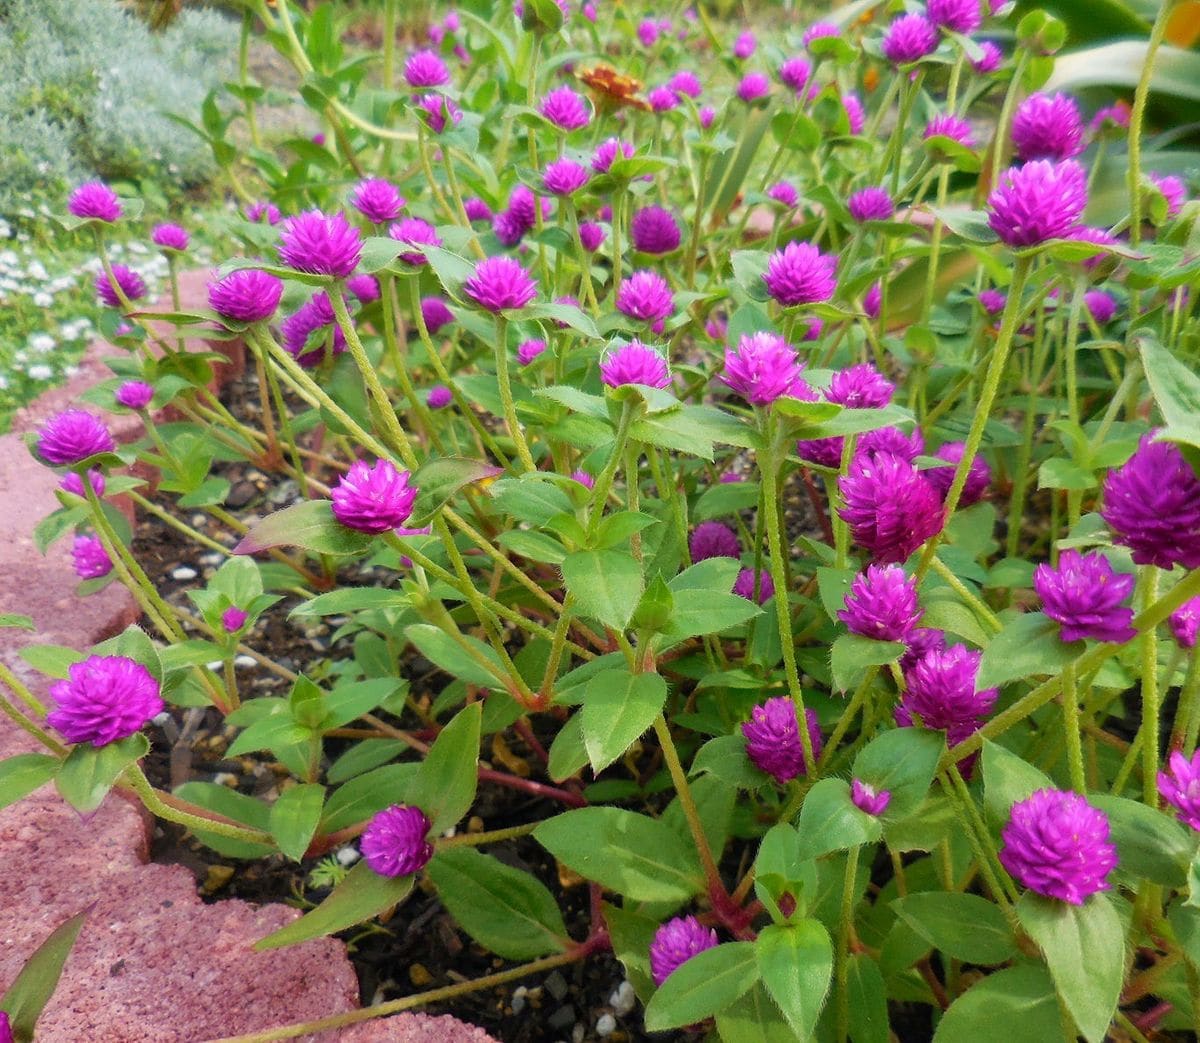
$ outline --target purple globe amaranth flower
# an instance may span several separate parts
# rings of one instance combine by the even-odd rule
[[[636,210],[630,222],[630,237],[635,249],[648,254],[664,254],[672,252],[680,246],[681,234],[679,227],[670,211],[655,204]]]
[[[124,307],[117,288],[127,301],[132,302],[144,297],[147,291],[146,285],[141,275],[126,265],[115,263],[111,265],[112,278],[111,282],[107,273],[102,270],[96,273],[94,284],[97,299],[107,307],[118,309]]]
[[[1102,326],[1111,321],[1116,314],[1117,304],[1114,298],[1103,290],[1093,289],[1085,292],[1084,297],[1085,306],[1095,322]]]
[[[934,487],[943,503],[952,484],[955,472],[965,450],[965,442],[951,442],[943,445],[934,453],[938,458],[947,461],[946,465],[932,467],[922,472],[927,481]],[[968,507],[984,498],[991,483],[991,470],[985,459],[977,454],[973,459],[958,503],[958,507]]]
[[[663,276],[651,270],[637,270],[623,281],[617,294],[616,308],[626,315],[653,325],[661,322],[671,315],[674,309],[674,299],[669,285]]]
[[[802,38],[802,42],[807,49],[815,41],[827,38],[835,38],[840,36],[840,29],[836,24],[822,21],[813,24],[804,31]]]
[[[786,307],[825,302],[832,297],[836,288],[836,257],[824,254],[813,244],[793,241],[771,255],[763,278],[770,296]]]
[[[149,404],[154,395],[154,387],[143,381],[134,380],[123,382],[114,393],[114,400],[121,406],[135,411],[143,409]]]
[[[854,805],[868,815],[877,816],[885,812],[890,803],[891,791],[884,789],[878,790],[873,786],[855,777],[851,784],[851,799]]]
[[[584,98],[569,87],[563,86],[554,89],[547,93],[540,103],[539,110],[547,120],[563,131],[574,131],[586,126],[590,121],[590,110]]]
[[[63,475],[59,484],[60,488],[74,495],[84,498],[86,494],[82,478],[77,472],[72,471]],[[98,469],[92,468],[87,473],[87,479],[93,491],[98,498],[103,496],[106,485],[103,473]]]
[[[1195,649],[1197,641],[1197,636],[1200,631],[1200,596],[1186,602],[1172,613],[1168,621],[1173,637],[1180,647],[1184,649]]]
[[[406,200],[391,182],[383,178],[367,178],[358,183],[351,198],[352,205],[368,220],[375,224],[385,224],[397,219],[406,204]]]
[[[546,351],[547,345],[545,341],[540,339],[530,339],[519,343],[517,350],[517,357],[521,365],[526,366],[533,362],[539,356]]]
[[[389,237],[393,239],[415,247],[422,246],[442,246],[442,240],[432,225],[420,218],[409,217],[392,224],[388,230]],[[414,267],[424,265],[426,261],[425,254],[418,249],[399,253],[399,259],[406,264]]]
[[[579,239],[582,246],[589,252],[595,252],[603,242],[605,237],[605,231],[601,225],[591,222],[584,222],[579,225]]]
[[[617,387],[628,384],[638,384],[661,388],[670,387],[671,379],[666,360],[658,351],[636,340],[611,351],[602,362],[600,369],[602,382],[609,387]]]
[[[1181,179],[1175,176],[1150,173],[1146,176],[1155,185],[1167,201],[1167,218],[1173,218],[1177,216],[1187,199],[1187,192],[1186,187]]]
[[[1173,751],[1168,760],[1168,771],[1159,772],[1157,776],[1158,791],[1164,800],[1176,809],[1180,821],[1194,830],[1200,831],[1200,751],[1196,751],[1189,760],[1181,751]]]
[[[372,534],[377,534],[398,528],[409,518],[417,493],[416,487],[409,484],[410,475],[408,471],[400,471],[388,460],[380,459],[372,466],[361,460],[354,462],[331,492],[332,512],[336,520],[346,527]]]
[[[69,212],[78,218],[102,221],[108,223],[116,222],[122,215],[122,208],[117,194],[108,186],[100,181],[92,181],[80,185],[71,192],[67,206]]]
[[[928,0],[926,11],[927,17],[936,25],[944,29],[966,34],[975,31],[982,23],[979,0]]]
[[[923,610],[919,604],[915,580],[907,576],[900,565],[879,566],[871,565],[853,580],[844,600],[846,608],[837,613],[839,619],[846,624],[849,632],[880,641],[905,641],[923,616]]]
[[[1002,313],[1007,303],[1007,294],[997,289],[987,289],[980,292],[977,299],[985,312],[991,317]]]
[[[473,222],[480,221],[490,220],[493,215],[491,210],[485,201],[478,197],[469,197],[464,200],[464,211],[469,221]]]
[[[1106,878],[1118,863],[1117,847],[1109,841],[1109,822],[1107,816],[1077,793],[1046,788],[1013,805],[1009,819],[1001,834],[1003,845],[999,853],[1000,862],[1013,879],[1035,893],[1079,906],[1092,894],[1109,888]]]
[[[741,61],[753,55],[757,46],[757,40],[754,33],[748,30],[738,35],[733,46],[733,56]]]
[[[426,403],[429,408],[434,409],[443,409],[450,405],[453,399],[452,393],[448,387],[444,385],[436,385],[428,391],[426,398]]]
[[[765,194],[771,199],[790,209],[796,207],[799,202],[799,195],[794,185],[786,181],[779,181],[768,187]]]
[[[72,743],[90,742],[96,748],[135,734],[164,708],[158,683],[144,666],[132,659],[121,656],[92,656],[70,666],[67,679],[51,685],[50,694],[57,707],[47,715],[47,723]]]
[[[595,150],[591,159],[591,166],[594,171],[602,174],[608,172],[614,160],[620,155],[626,158],[631,158],[634,154],[635,150],[633,145],[616,137],[611,137],[600,143]]]
[[[284,348],[304,368],[315,366],[325,359],[327,345],[331,346],[332,354],[341,354],[346,348],[344,333],[336,323],[332,305],[327,294],[321,290],[295,312],[283,320],[280,326]],[[319,330],[322,334],[314,343],[313,336]]]
[[[279,209],[272,203],[264,201],[247,204],[244,210],[244,215],[249,222],[258,224],[265,223],[274,226],[281,221],[282,215]]]
[[[221,615],[221,625],[226,633],[235,633],[244,627],[249,617],[245,610],[237,606],[228,606]]]
[[[811,401],[816,398],[815,393],[802,377],[803,365],[794,349],[779,335],[769,332],[759,332],[741,336],[736,350],[727,350],[721,381],[754,406],[765,406],[784,396]]]
[[[719,557],[739,558],[741,551],[740,542],[736,534],[729,526],[717,521],[706,521],[697,526],[689,538],[689,553],[693,563]]]
[[[982,654],[958,644],[942,649],[929,649],[905,674],[907,687],[895,712],[896,722],[903,727],[911,726],[917,716],[925,728],[955,733],[964,727],[973,732],[991,710],[999,694],[996,688],[976,690],[976,680]]]
[[[772,578],[768,572],[764,570],[758,571],[748,568],[741,570],[736,578],[732,588],[732,593],[751,601],[755,601],[759,604],[763,604],[773,596],[775,592],[774,584]],[[755,594],[756,587],[758,592],[756,599]]]
[[[517,184],[510,193],[507,212],[516,224],[526,231],[535,227],[538,206],[541,206],[543,217],[549,216],[549,200],[539,200],[528,186]]]
[[[946,113],[935,116],[927,123],[922,136],[924,141],[936,137],[946,137],[969,149],[973,149],[975,145],[974,135],[970,123],[966,120],[953,114]]]
[[[392,805],[373,816],[363,833],[360,842],[361,853],[368,866],[377,874],[387,877],[398,877],[410,875],[422,869],[432,857],[434,848],[427,838],[431,823],[421,809],[410,805]]]
[[[703,91],[702,83],[692,70],[680,70],[674,74],[668,82],[667,86],[677,94],[687,96],[694,99],[700,97]]]
[[[928,654],[933,651],[943,652],[946,648],[945,635],[942,630],[934,628],[918,628],[911,631],[907,639],[907,646],[898,663],[901,670],[905,675]]]
[[[1177,563],[1189,569],[1200,567],[1200,480],[1177,446],[1169,442],[1154,442],[1149,433],[1142,438],[1136,451],[1123,466],[1110,472],[1104,484],[1101,515],[1113,533],[1114,543],[1130,548],[1134,563],[1141,565],[1153,564],[1169,570]]]
[[[911,434],[906,435],[898,427],[891,426],[864,433],[856,443],[855,452],[870,457],[883,453],[888,453],[912,464],[924,451],[924,439],[920,428],[915,426]]]
[[[543,185],[548,192],[560,196],[569,196],[584,186],[590,177],[586,167],[568,158],[561,158],[548,163],[543,172]]]
[[[898,17],[891,23],[882,41],[881,48],[883,55],[895,65],[903,65],[917,61],[933,53],[937,49],[938,41],[937,27],[922,14],[906,14]]]
[[[978,58],[972,60],[971,64],[975,72],[981,75],[987,75],[999,69],[1003,61],[1003,52],[995,42],[989,40],[979,41],[980,54]]]
[[[1045,562],[1036,568],[1033,581],[1035,590],[1043,602],[1045,614],[1061,625],[1060,636],[1066,642],[1088,639],[1119,643],[1130,640],[1138,633],[1131,625],[1133,609],[1122,605],[1132,592],[1135,580],[1133,574],[1116,574],[1107,558],[1099,551],[1082,555],[1076,550],[1068,549],[1061,552],[1057,568]]]
[[[208,284],[207,293],[209,305],[224,318],[247,323],[262,321],[274,315],[283,293],[283,283],[277,276],[255,269],[240,269]]]
[[[770,79],[764,72],[750,72],[745,75],[738,84],[736,93],[741,100],[748,103],[767,96],[770,91]]]
[[[825,396],[829,401],[851,409],[880,408],[889,404],[895,391],[895,385],[882,376],[873,365],[864,362],[839,371],[834,374]]]
[[[741,729],[746,741],[746,750],[749,758],[757,767],[780,783],[785,783],[808,770],[799,733],[797,709],[794,702],[785,696],[771,698],[753,708],[750,720],[742,724]],[[819,759],[823,741],[815,711],[807,707],[805,714],[813,757]]]
[[[55,465],[72,465],[98,453],[115,451],[115,444],[110,434],[101,421],[85,410],[69,409],[50,418],[41,428],[37,447],[39,455],[46,461]]]
[[[577,469],[569,476],[575,481],[582,485],[589,490],[593,489],[595,485],[595,478],[587,472],[581,469]]]
[[[853,193],[846,202],[852,218],[857,222],[890,220],[894,213],[894,205],[886,189],[880,186],[870,186]]]
[[[380,299],[380,290],[378,281],[373,275],[363,274],[353,276],[346,281],[346,288],[362,305]]]
[[[1129,127],[1131,112],[1130,105],[1122,99],[1110,106],[1105,106],[1098,109],[1089,122],[1088,129],[1093,133],[1099,133],[1105,130],[1124,130]]]
[[[114,566],[99,537],[94,535],[81,535],[75,537],[72,549],[72,560],[75,573],[82,580],[96,579],[108,575]]]
[[[8,1014],[0,1009],[0,1043],[15,1043]]]
[[[656,19],[648,18],[643,20],[638,24],[636,32],[639,40],[645,48],[651,48],[658,40],[660,33],[659,25]]]
[[[186,251],[190,242],[188,233],[184,228],[176,224],[164,223],[155,226],[151,233],[151,239],[153,243],[161,248],[181,252]]]
[[[811,65],[804,57],[797,55],[785,60],[780,66],[778,71],[780,80],[784,85],[790,88],[798,95],[803,92],[810,79],[812,71]]]
[[[862,304],[864,312],[870,319],[877,319],[880,313],[882,302],[882,287],[880,281],[872,284],[863,298]]]
[[[327,215],[317,210],[311,210],[288,219],[284,224],[279,250],[280,261],[286,266],[304,272],[344,278],[352,274],[360,261],[362,245],[359,230],[350,225],[342,213]]]
[[[444,326],[454,322],[454,316],[443,299],[436,297],[429,297],[421,299],[421,308],[422,318],[429,333],[434,333]]]
[[[446,128],[448,120],[453,127],[462,121],[463,113],[454,100],[444,95],[436,93],[430,93],[421,96],[417,101],[417,105],[424,114],[427,124],[435,134],[442,134]]]
[[[680,96],[667,85],[658,85],[647,92],[646,99],[654,113],[660,113],[670,111],[678,107],[680,103]]]
[[[844,504],[839,514],[847,523],[856,542],[870,552],[878,564],[902,563],[929,538],[941,531],[944,523],[943,510],[936,490],[910,462],[883,452],[872,457],[859,453],[851,462],[848,473],[838,478]]]
[[[649,949],[649,958],[652,978],[656,986],[661,986],[674,971],[694,956],[718,945],[718,937],[714,929],[705,927],[692,915],[672,919],[658,928]]]
[[[406,61],[404,69],[404,78],[409,87],[416,89],[444,86],[450,82],[450,73],[442,59],[431,50],[419,50],[410,55]]]
[[[856,135],[861,134],[865,128],[866,118],[865,110],[860,98],[854,92],[848,92],[842,96],[842,105],[846,114],[851,134]]]
[[[484,259],[476,264],[474,274],[463,284],[464,293],[487,311],[496,312],[503,310],[525,308],[536,296],[537,290],[535,282],[518,262],[508,257],[498,256]]]
[[[1034,246],[1051,239],[1066,236],[1078,222],[1087,204],[1087,179],[1083,169],[1076,161],[1068,160],[1058,164],[1043,160],[1037,160],[1010,169],[1002,175],[1000,184],[990,195],[988,201],[989,225],[1006,244],[1016,248]]]
[[[1030,95],[1017,108],[1012,120],[1011,135],[1018,160],[1024,162],[1041,159],[1066,160],[1078,155],[1084,150],[1082,119],[1077,104],[1070,96],[1059,93],[1048,95],[1039,92]]]
[[[701,129],[706,130],[710,129],[715,119],[716,111],[710,106],[702,106],[698,113],[698,121]]]
[[[797,455],[807,463],[835,470],[839,470],[844,447],[844,438],[840,436],[833,436],[824,438],[798,441],[796,445]]]

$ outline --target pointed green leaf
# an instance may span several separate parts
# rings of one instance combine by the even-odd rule
[[[814,858],[832,851],[844,850],[878,840],[881,836],[881,827],[878,819],[858,809],[851,800],[849,784],[841,778],[826,778],[816,783],[805,797],[797,824],[801,842],[802,858]]]
[[[149,752],[150,744],[145,735],[140,733],[98,748],[86,743],[74,746],[56,775],[56,785],[62,797],[78,811],[85,814],[96,810],[126,768],[135,763]]]
[[[750,989],[758,979],[759,971],[755,944],[747,942],[733,942],[716,946],[698,954],[676,968],[650,1000],[645,1010],[645,1024],[648,1031],[657,1032],[693,1024],[715,1014],[729,1006]]]
[[[1038,965],[1022,964],[989,975],[956,999],[939,1022],[932,1043],[976,1043],[993,1037],[998,1026],[1002,1026],[1006,1039],[1044,1043],[1065,1043],[1058,1006],[1051,981],[1045,969]]]
[[[465,487],[503,473],[503,469],[483,462],[462,458],[434,459],[421,467],[411,476],[410,484],[416,487],[418,492],[411,514],[405,525],[409,528],[418,528],[427,524],[444,504]]]
[[[1007,622],[1001,632],[994,636],[983,653],[975,685],[980,690],[999,686],[1020,679],[1055,674],[1085,650],[1084,642],[1064,642],[1060,635],[1060,625],[1039,612],[1025,614]]]
[[[561,566],[567,591],[574,597],[578,612],[617,630],[623,630],[628,623],[644,590],[641,568],[630,552],[614,550],[595,551],[587,550],[567,555]]]
[[[466,706],[439,734],[430,748],[410,788],[409,802],[421,808],[431,823],[431,834],[437,836],[456,824],[468,810],[475,798],[480,744],[482,704],[477,702]]]
[[[1013,804],[1025,799],[1038,790],[1053,787],[1053,782],[1041,771],[1004,747],[985,739],[981,755],[984,785],[984,797],[986,810],[995,822],[1002,823],[1007,822]]]
[[[853,777],[873,786],[877,791],[888,790],[891,796],[887,807],[880,817],[884,822],[897,821],[915,812],[925,800],[933,780],[939,760],[945,748],[945,741],[941,733],[917,729],[893,729],[879,735],[858,753],[853,766]]]
[[[773,924],[762,930],[755,943],[760,975],[766,988],[799,1038],[807,1039],[812,1036],[829,988],[833,965],[833,948],[828,932],[820,922],[811,919],[792,924]]]
[[[374,536],[341,525],[333,516],[331,500],[315,500],[298,503],[271,514],[255,524],[233,550],[238,554],[254,554],[277,546],[292,546],[316,552],[337,555],[351,555],[361,553],[371,545]]]
[[[905,645],[900,642],[879,641],[852,633],[839,635],[831,647],[831,672],[834,685],[838,691],[845,692],[855,688],[862,680],[868,669],[895,661],[905,651]]]
[[[588,756],[595,772],[599,773],[622,756],[629,748],[653,723],[664,707],[668,692],[666,681],[656,673],[631,674],[625,670],[611,670],[597,675],[588,684],[585,692],[582,714],[583,735]]]
[[[269,829],[281,851],[295,861],[301,861],[311,841],[321,817],[325,796],[325,787],[318,784],[300,784],[291,787],[283,792],[271,807],[269,822]]]
[[[58,758],[43,754],[30,753],[19,755],[0,761],[0,809],[20,800],[54,777],[60,763]]]
[[[1015,938],[998,906],[979,896],[963,892],[915,892],[892,904],[897,914],[917,934],[946,955],[974,964],[989,966],[1004,963],[1018,955]]]
[[[29,1043],[33,1040],[36,1022],[57,986],[63,968],[87,916],[86,910],[68,920],[53,931],[26,962],[9,988],[0,999],[0,1008],[9,1015],[9,1022],[15,1043]]]

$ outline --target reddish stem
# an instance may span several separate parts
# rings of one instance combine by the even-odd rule
[[[491,769],[481,768],[478,771],[478,780],[492,782],[538,796],[558,801],[571,807],[578,808],[586,806],[588,802],[583,796],[567,790],[511,775]]]

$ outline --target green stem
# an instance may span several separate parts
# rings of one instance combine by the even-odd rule
[[[699,855],[709,889],[723,892],[724,888],[696,804],[664,716],[660,714],[654,722],[654,729],[683,811]]]
[[[1163,41],[1171,14],[1175,5],[1171,0],[1162,0],[1149,37],[1143,66],[1135,92],[1130,118],[1128,145],[1127,183],[1130,196],[1130,238],[1135,247],[1140,243],[1142,220],[1141,160],[1141,142],[1145,112],[1150,92],[1157,53]]]
[[[1178,717],[1174,731],[1178,739],[1177,744],[1173,739],[1173,743],[1189,757],[1196,747],[1197,736],[1200,732],[1200,655],[1194,648],[1191,653],[1186,676],[1180,695]]]
[[[1152,625],[1143,634],[1141,670],[1142,714],[1141,730],[1145,733],[1142,746],[1143,798],[1147,805],[1153,808],[1159,806],[1156,779],[1159,762],[1159,721],[1161,710],[1158,680],[1158,650],[1157,627]],[[1143,608],[1149,608],[1157,598],[1159,578],[1159,570],[1154,564],[1143,566]]]
[[[1063,670],[1063,690],[1061,696],[1063,711],[1063,721],[1071,783],[1072,787],[1078,794],[1086,793],[1086,785],[1080,727],[1080,722],[1075,667],[1073,662],[1066,665]]]
[[[627,401],[622,404],[622,409],[618,422],[613,448],[608,460],[595,483],[589,507],[587,535],[590,540],[595,536],[603,516],[605,505],[618,467],[623,457],[625,448],[633,421],[636,407],[632,401]]]
[[[846,854],[847,861],[844,873],[843,890],[837,939],[836,964],[837,996],[837,1041],[843,1043],[848,1038],[849,1028],[849,944],[855,901],[856,881],[859,847],[855,845],[849,848]]]
[[[521,465],[521,472],[530,472],[536,469],[523,429],[517,417],[509,375],[509,356],[507,342],[507,321],[498,312],[495,316],[495,340],[494,351],[498,384],[506,426],[510,437],[514,442]]]
[[[207,817],[191,813],[173,805],[175,798],[169,803],[159,791],[155,790],[146,777],[140,765],[135,764],[124,771],[123,780],[141,800],[147,810],[156,816],[176,823],[194,832],[201,831],[243,842],[275,848],[275,842],[270,833],[237,825],[231,822]]]
[[[945,564],[935,553],[931,562],[933,570],[964,600],[968,603],[973,610],[994,632],[998,633],[1003,629],[1003,625],[998,618],[980,597],[971,591]]]
[[[437,839],[436,848],[440,850],[453,847],[470,846],[481,846],[500,842],[525,836],[532,833],[541,822],[532,822],[516,826],[477,833],[462,833],[449,838]]]

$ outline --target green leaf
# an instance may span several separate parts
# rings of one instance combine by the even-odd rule
[[[986,212],[953,208],[931,208],[933,212],[953,233],[961,238],[973,243],[990,244],[998,242],[998,237],[988,223]]]
[[[1117,872],[1177,889],[1182,888],[1186,882],[1187,868],[1196,846],[1193,834],[1174,818],[1159,810],[1130,799],[1102,794],[1088,794],[1088,802],[1106,814],[1109,820],[1112,841],[1117,845],[1119,856]]]
[[[96,810],[123,772],[149,752],[150,744],[146,736],[141,732],[98,748],[86,743],[74,746],[59,769],[55,782],[62,797],[78,811],[85,814]]]
[[[22,659],[39,672],[57,679],[66,679],[71,666],[84,660],[87,656],[75,649],[56,645],[32,645],[21,649],[18,653]]]
[[[462,489],[469,485],[503,474],[503,469],[483,462],[461,458],[446,458],[433,460],[423,465],[411,476],[411,484],[417,488],[418,492],[411,514],[405,525],[409,528],[419,528],[429,523],[439,509]]]
[[[878,965],[868,954],[857,953],[850,956],[848,972],[849,1012],[850,1038],[856,1043],[890,1043],[889,1024],[885,981]]]
[[[1156,403],[1167,425],[1161,437],[1200,448],[1200,379],[1190,367],[1181,362],[1167,349],[1152,338],[1146,338],[1141,344],[1144,369]]]
[[[778,1005],[790,1025],[800,1039],[809,1039],[813,1033],[830,984],[833,965],[832,944],[827,930],[819,921],[809,919],[793,924],[774,924],[762,929],[755,943],[761,979],[770,995]]]
[[[805,797],[796,826],[801,839],[801,854],[803,858],[814,858],[830,852],[843,850],[879,840],[881,836],[881,827],[878,819],[860,810],[851,800],[849,783],[839,778],[826,778],[816,783]]]
[[[852,633],[839,635],[833,643],[830,656],[832,680],[836,690],[845,692],[857,687],[871,667],[878,667],[897,660],[906,648],[903,643],[876,640]]]
[[[8,1014],[10,1027],[15,1043],[30,1043],[34,1038],[36,1022],[57,987],[64,966],[88,914],[86,909],[55,929],[26,961],[8,989],[0,999],[0,1009]]]
[[[658,926],[656,921],[632,909],[625,909],[605,902],[602,906],[604,922],[608,926],[614,955],[624,966],[627,978],[634,987],[636,993],[643,1003],[647,1002],[654,991],[649,958],[649,950]]]
[[[399,590],[374,587],[343,587],[301,602],[289,614],[289,618],[318,617],[328,615],[337,615],[361,611],[397,609],[407,606],[410,602],[408,595]]]
[[[319,553],[338,555],[360,554],[371,545],[374,536],[341,525],[333,516],[331,501],[315,500],[301,502],[273,513],[255,524],[234,549],[235,554],[253,554],[279,546],[293,546]]]
[[[664,822],[618,808],[594,806],[570,811],[546,820],[535,831],[534,836],[554,857],[581,875],[635,901],[682,901],[704,889],[693,845]]]
[[[996,905],[979,896],[967,893],[933,891],[913,893],[891,904],[896,913],[916,934],[947,955],[970,963],[988,966],[1004,963],[1018,955],[1015,940],[1001,911]]]
[[[577,774],[588,761],[588,756],[583,737],[583,719],[581,712],[571,716],[559,730],[549,750],[549,758],[546,770],[553,781],[560,782]]]
[[[270,808],[269,829],[282,852],[295,861],[301,861],[314,835],[321,817],[325,796],[325,787],[318,784],[298,784],[284,791]]]
[[[341,685],[324,698],[325,714],[320,727],[325,731],[344,726],[376,708],[388,700],[407,683],[396,677],[376,678]]]
[[[31,618],[27,615],[15,613],[0,613],[0,628],[17,628],[35,632],[36,628]]]
[[[58,758],[44,754],[29,753],[13,756],[0,762],[0,809],[19,801],[54,777],[60,763]]]
[[[706,743],[697,751],[691,766],[690,775],[709,773],[721,780],[743,789],[752,790],[769,781],[769,777],[752,763],[746,753],[746,742],[741,734],[720,735]]]
[[[762,983],[758,982],[733,1003],[716,1014],[716,1024],[721,1043],[797,1043],[797,1037],[783,1018],[777,1006]]]
[[[633,743],[647,730],[662,711],[667,699],[668,690],[665,680],[656,673],[631,674],[626,670],[610,670],[596,675],[588,684],[585,692],[582,713],[583,736],[589,759],[595,772],[599,773],[624,755]]]
[[[560,514],[570,514],[575,510],[571,500],[564,491],[549,481],[545,476],[535,477],[536,472],[517,479],[500,479],[488,487],[488,493],[503,511],[517,519],[533,525],[541,526]]]
[[[1002,823],[1008,820],[1012,805],[1025,799],[1038,790],[1053,787],[1053,782],[1042,772],[1004,747],[985,739],[982,746],[982,761],[985,807],[995,822]]]
[[[275,949],[326,936],[364,922],[393,907],[407,896],[413,887],[415,876],[387,877],[377,874],[364,862],[358,862],[320,905],[297,920],[253,944],[256,951]]]
[[[598,551],[580,551],[567,555],[561,566],[567,590],[574,598],[579,612],[617,630],[623,630],[630,620],[643,591],[643,579],[640,566],[630,552],[611,550]]]
[[[444,631],[430,624],[414,624],[405,628],[405,636],[418,650],[422,655],[448,674],[478,686],[502,690],[506,687],[503,681],[505,670],[494,650],[479,640],[468,635],[460,635],[461,639],[477,652],[477,658],[466,655],[461,644]],[[486,669],[476,658],[493,664],[493,670]]]
[[[955,1000],[940,1020],[932,1043],[977,1043],[994,1037],[998,1027],[1002,1026],[1006,1039],[1043,1043],[1065,1043],[1058,1006],[1051,981],[1044,968],[1031,964],[1022,964],[990,974]]]
[[[500,534],[496,541],[502,546],[518,555],[533,561],[560,566],[567,553],[561,542],[545,534],[528,530],[514,529]]]
[[[174,790],[176,796],[244,825],[267,832],[269,827],[270,807],[262,801],[215,783],[194,781],[183,784]],[[275,852],[270,845],[235,840],[196,829],[195,834],[197,839],[220,854],[233,858],[262,858]]]
[[[437,888],[443,903],[460,926],[478,942],[492,952],[507,959],[526,960],[565,950],[570,943],[561,912],[549,890],[531,874],[511,867],[470,847],[454,847],[441,850],[429,864],[427,873]]]
[[[885,823],[899,820],[915,812],[924,803],[946,744],[941,733],[909,728],[890,730],[879,735],[858,753],[855,760],[852,775],[879,790],[888,790],[892,795],[887,807],[880,817]]]
[[[694,636],[719,633],[746,622],[762,613],[762,608],[751,600],[728,592],[709,591],[701,597],[676,598],[674,610],[663,634],[668,641],[675,642]]]
[[[466,706],[439,734],[429,749],[410,789],[410,802],[420,808],[431,822],[431,835],[439,835],[457,823],[471,806],[476,794],[482,712],[482,704],[477,702]]]
[[[1017,904],[1017,913],[1023,927],[1043,952],[1057,991],[1084,1037],[1091,1043],[1104,1043],[1119,999],[1124,973],[1124,934],[1119,916],[1105,894],[1097,893],[1078,906],[1027,892]]]
[[[976,689],[981,690],[999,686],[1015,680],[1057,673],[1085,650],[1084,642],[1064,642],[1061,638],[1059,625],[1040,612],[1025,614],[1007,622],[1001,632],[994,636],[984,651],[976,680]]]
[[[392,804],[411,803],[410,792],[420,766],[416,761],[378,767],[352,778],[334,791],[324,806],[320,830],[325,835],[363,823]],[[373,740],[372,745],[383,740]],[[328,777],[332,780],[332,771]]]
[[[1055,63],[1054,72],[1044,89],[1048,92],[1059,90],[1077,91],[1082,88],[1098,86],[1123,87],[1131,90],[1137,86],[1148,57],[1148,42],[1145,38],[1117,41],[1059,56]],[[1200,100],[1200,55],[1169,45],[1163,45],[1155,56],[1152,86],[1155,92],[1195,101]]]
[[[666,980],[646,1005],[645,1024],[647,1031],[657,1032],[693,1024],[715,1014],[729,1006],[751,988],[758,979],[759,972],[756,946],[748,942],[733,942],[716,946],[694,956],[678,967]]]

